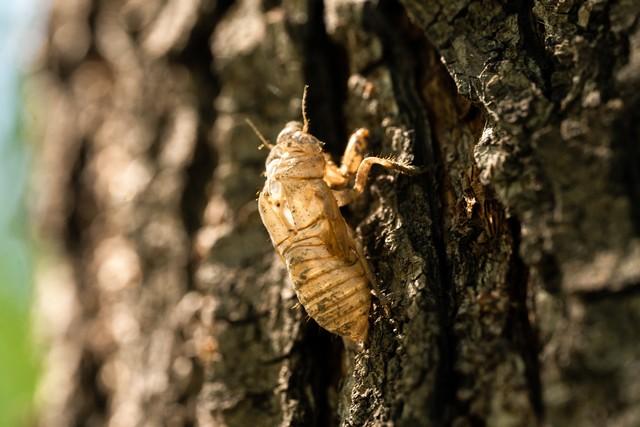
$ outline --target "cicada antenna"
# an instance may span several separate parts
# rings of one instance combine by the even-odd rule
[[[303,123],[303,127],[302,131],[306,133],[308,133],[309,126],[309,122],[307,114],[307,95],[309,87],[308,85],[305,85],[303,92],[302,101],[302,109]]]
[[[262,143],[258,148],[261,149],[264,147],[271,149],[275,146],[262,134],[251,120],[247,118],[245,118],[246,123],[251,127],[254,132],[258,137]]]

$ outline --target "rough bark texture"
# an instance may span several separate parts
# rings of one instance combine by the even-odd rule
[[[364,0],[75,0],[55,3],[41,71],[34,83],[48,104],[48,118],[35,179],[34,215],[46,252],[39,271],[37,312],[49,344],[40,394],[42,426],[255,426],[419,426],[640,425],[640,189],[640,3],[633,1]],[[262,186],[265,151],[257,151],[258,140],[244,121],[248,116],[271,140],[288,120],[300,119],[300,95],[308,83],[311,130],[338,157],[352,129],[368,127],[374,150],[427,168],[418,178],[377,172],[364,198],[343,211],[358,233],[393,309],[388,318],[376,303],[371,316],[370,346],[356,351],[317,327],[297,304],[283,265],[274,253],[256,210],[255,193]]]

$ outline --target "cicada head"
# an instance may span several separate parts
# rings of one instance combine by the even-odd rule
[[[310,178],[324,178],[325,160],[322,148],[323,143],[312,135],[305,131],[302,124],[298,122],[289,122],[279,134],[275,145],[272,149],[267,159],[266,166],[266,172],[267,176],[274,176],[274,174],[291,177]]]
[[[322,155],[322,147],[325,144],[309,133],[304,131],[301,123],[296,121],[288,122],[279,134],[276,141],[276,145],[282,147],[284,150],[289,152],[291,156],[298,155]]]

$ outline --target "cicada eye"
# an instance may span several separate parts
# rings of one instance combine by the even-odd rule
[[[284,129],[301,130],[302,130],[302,125],[300,122],[294,121],[290,121],[285,125]]]
[[[269,183],[269,194],[275,199],[281,199],[283,191],[282,190],[282,184],[276,180],[270,180]]]
[[[275,173],[279,167],[281,160],[279,159],[273,159],[266,164],[266,174],[267,176],[271,176],[275,174]]]

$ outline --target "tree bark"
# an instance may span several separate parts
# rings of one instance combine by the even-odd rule
[[[548,1],[283,0],[79,0],[54,3],[42,66],[31,84],[48,104],[47,123],[37,162],[33,211],[44,254],[38,272],[37,314],[48,345],[40,393],[42,426],[329,426],[429,426],[640,425],[640,336],[640,145],[640,3],[630,0]],[[249,118],[272,141],[287,121],[299,120],[303,85],[310,84],[308,103],[311,131],[337,160],[354,128],[370,129],[373,153],[393,156],[426,169],[415,178],[377,171],[362,199],[342,211],[361,240],[392,309],[389,316],[374,302],[368,347],[357,351],[318,327],[298,304],[281,260],[276,256],[258,215],[255,194],[262,187],[265,153],[244,118]]]

